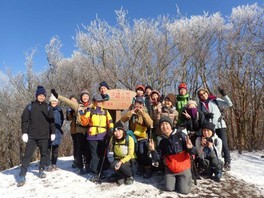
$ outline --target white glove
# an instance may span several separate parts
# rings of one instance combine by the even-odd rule
[[[28,135],[29,134],[25,133],[22,135],[22,141],[26,143],[28,142]]]
[[[54,141],[55,139],[55,134],[51,134],[51,138],[50,136],[51,141]]]

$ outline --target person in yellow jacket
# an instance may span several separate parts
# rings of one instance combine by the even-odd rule
[[[136,157],[135,152],[135,142],[133,138],[127,134],[123,126],[122,127],[122,123],[118,122],[115,127],[113,134],[113,135],[110,141],[112,144],[113,151],[114,155],[114,160],[111,164],[111,168],[116,172],[119,177],[117,181],[118,184],[120,185],[124,183],[124,184],[128,185],[132,184],[134,180],[133,176],[132,167],[133,162],[132,162],[135,158]]]
[[[148,138],[147,129],[151,127],[153,125],[153,121],[147,112],[146,108],[144,106],[144,99],[140,96],[135,99],[135,104],[133,109],[129,111],[123,116],[121,117],[120,121],[125,122],[129,121],[129,129],[133,131],[137,139],[137,144],[136,153],[137,157],[138,169],[137,174],[140,175],[144,174],[143,175],[144,178],[149,178],[152,176],[152,172],[151,167],[152,161],[150,157],[148,155]]]
[[[108,146],[106,140],[110,138],[113,132],[113,127],[114,127],[112,119],[110,114],[107,110],[103,108],[103,102],[104,100],[100,94],[98,94],[93,97],[93,103],[91,108],[86,111],[86,113],[84,113],[81,109],[79,112],[81,116],[80,117],[81,123],[84,127],[89,125],[87,133],[87,137],[89,146],[91,153],[91,161],[90,165],[92,173],[94,173],[96,178],[97,174],[98,175],[102,161],[103,161],[104,153],[104,149]]]

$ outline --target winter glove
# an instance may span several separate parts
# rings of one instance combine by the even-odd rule
[[[28,142],[28,135],[29,134],[25,133],[22,135],[22,141],[26,143]]]
[[[71,108],[67,108],[67,112],[72,112],[73,110]]]
[[[204,115],[207,120],[212,119],[214,118],[214,114],[212,113],[204,112]]]
[[[219,93],[223,96],[226,96],[226,94],[225,90],[220,87],[218,87],[218,89]]]
[[[51,89],[51,93],[57,98],[58,98],[58,93],[54,90],[56,89]]]
[[[50,138],[52,142],[53,141],[55,140],[55,134],[51,134]]]
[[[79,114],[81,115],[85,115],[84,111],[83,110],[79,110]]]
[[[112,137],[114,130],[113,128],[110,128],[107,134],[108,138],[110,139]]]

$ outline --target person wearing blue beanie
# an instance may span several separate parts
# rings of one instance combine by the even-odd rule
[[[42,94],[46,97],[47,94],[45,88],[42,86],[38,86],[36,92],[35,96],[36,94],[36,98],[37,96]]]

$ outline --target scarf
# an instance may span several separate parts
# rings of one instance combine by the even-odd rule
[[[198,112],[197,108],[187,108],[187,112],[192,118],[196,118],[197,116],[197,110]]]

